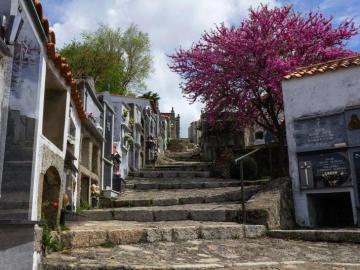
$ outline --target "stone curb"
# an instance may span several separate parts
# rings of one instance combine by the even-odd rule
[[[163,241],[171,242],[184,241],[199,239],[207,240],[220,239],[230,239],[253,238],[263,237],[266,233],[266,227],[262,225],[245,225],[245,230],[243,225],[233,224],[228,225],[211,225],[185,226],[169,228],[139,228],[107,230],[89,230],[67,231],[61,233],[60,236],[62,242],[67,249],[72,248],[79,248],[101,246],[111,244],[118,245],[144,243],[151,243]]]
[[[90,210],[84,213],[89,221],[101,221],[112,220],[127,221],[148,222],[171,221],[189,220],[198,221],[230,222],[235,222],[242,221],[242,213],[241,209],[180,209],[171,209],[158,207],[154,209],[134,208],[114,209],[94,210]],[[262,209],[249,209],[246,211],[247,215],[247,224],[257,224],[266,225],[269,219],[267,210]]]
[[[143,171],[135,173],[133,176],[143,178],[181,178],[179,177],[188,178],[196,178],[201,177],[205,178],[210,177],[211,174],[210,171],[182,171],[168,170],[165,170],[161,171]]]
[[[360,230],[344,230],[338,229],[340,230],[271,230],[267,233],[269,237],[285,239],[300,240],[306,241],[321,242],[343,242],[356,243],[360,243]]]
[[[210,196],[202,195],[197,195],[187,196],[176,198],[170,198],[148,199],[127,199],[117,200],[112,202],[114,208],[129,207],[158,206],[168,206],[175,205],[194,204],[209,203],[220,202],[232,202],[241,200],[241,189],[234,191],[225,191],[220,194]],[[252,186],[245,189],[245,200],[247,200],[252,196],[258,192],[260,188],[259,186]]]

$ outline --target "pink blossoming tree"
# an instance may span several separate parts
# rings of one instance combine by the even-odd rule
[[[229,28],[222,24],[212,31],[204,33],[200,41],[195,44],[188,50],[181,49],[171,56],[170,68],[181,76],[183,80],[182,89],[184,93],[191,101],[200,100],[206,105],[205,109],[211,120],[217,116],[232,115],[236,114],[236,118],[242,128],[257,123],[277,136],[281,142],[284,138],[284,128],[281,124],[282,120],[283,104],[281,84],[283,76],[299,67],[343,57],[354,55],[354,53],[345,48],[345,42],[357,33],[357,28],[351,20],[346,20],[335,27],[332,23],[332,18],[326,18],[319,12],[311,12],[304,16],[294,11],[291,6],[270,8],[266,5],[250,11],[249,18],[243,20],[239,26]]]
[[[291,6],[271,8],[263,5],[256,9],[250,9],[249,17],[241,22],[238,27],[227,27],[223,25],[218,26],[210,32],[205,32],[200,40],[188,50],[181,49],[171,56],[170,68],[181,76],[184,81],[181,85],[183,92],[192,102],[198,100],[205,104],[205,110],[208,114],[210,122],[215,119],[225,120],[230,117],[237,122],[237,126],[244,127],[257,124],[272,132],[277,138],[280,145],[284,145],[285,139],[285,128],[283,124],[283,104],[281,84],[283,76],[299,67],[343,57],[355,54],[345,48],[346,41],[357,34],[358,27],[350,20],[345,20],[336,26],[332,25],[332,18],[326,18],[319,12],[314,12],[304,15],[295,12]]]

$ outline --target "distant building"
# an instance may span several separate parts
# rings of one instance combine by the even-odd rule
[[[201,134],[201,129],[202,129],[201,125],[201,121],[199,120],[197,121],[191,122],[189,127],[188,130],[188,137],[191,143],[197,144],[198,145],[200,144]]]
[[[77,204],[85,207],[91,204],[92,191],[91,190],[92,186],[100,187],[103,186],[103,168],[102,164],[103,164],[102,156],[104,139],[103,134],[104,108],[96,96],[96,92],[94,84],[91,80],[80,80],[78,84],[78,88],[81,94],[85,112],[87,117],[86,118],[82,125],[81,138],[80,176],[78,186],[77,185],[79,195]]]
[[[169,137],[170,141],[172,139],[180,139],[180,117],[179,113],[176,117],[175,112],[173,107],[170,113],[162,113],[160,114],[166,118],[168,122],[167,125]]]
[[[114,147],[121,157],[120,173],[123,178],[127,177],[128,173],[131,171],[138,171],[154,161],[155,153],[163,148],[164,137],[163,139],[164,132],[161,132],[160,113],[158,109],[157,104],[145,98],[135,97],[121,96],[108,93],[103,93],[102,95],[104,99],[113,106],[115,114],[114,123]]]
[[[201,137],[200,141],[201,153],[201,157],[203,161],[214,161],[220,158],[223,152],[231,151],[233,153],[241,153],[244,149],[244,132],[243,128],[239,129],[235,126],[237,125],[235,121],[223,121],[223,118],[219,117],[216,125],[212,126],[208,121],[207,114],[202,112],[200,122],[196,125],[199,125],[201,129]]]

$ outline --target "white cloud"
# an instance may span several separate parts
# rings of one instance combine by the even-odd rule
[[[179,77],[170,71],[167,66],[168,62],[167,54],[171,54],[179,47],[187,48],[199,39],[204,30],[209,30],[215,25],[223,22],[227,24],[238,23],[248,12],[250,6],[255,7],[264,2],[273,5],[276,0],[263,1],[259,0],[105,0],[69,0],[62,8],[63,14],[59,13],[59,20],[53,26],[57,35],[58,47],[78,37],[83,30],[90,31],[95,30],[99,22],[103,22],[115,27],[125,28],[131,23],[137,24],[142,31],[148,32],[151,40],[154,59],[154,72],[148,82],[148,89],[159,93],[161,97],[160,104],[160,109],[165,112],[174,107],[175,111],[181,115],[181,137],[187,137],[187,128],[190,122],[199,119],[201,104],[188,105],[188,101],[184,98],[179,88]]]

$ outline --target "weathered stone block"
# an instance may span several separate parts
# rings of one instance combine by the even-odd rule
[[[221,194],[212,196],[208,197],[205,197],[205,198],[204,202],[207,203],[222,202],[224,202],[226,199],[226,195],[224,194]]]
[[[242,195],[240,190],[238,191],[230,192],[226,193],[226,201],[241,201],[242,199]],[[245,196],[246,198],[246,195]]]
[[[153,183],[139,183],[135,185],[135,189],[143,190],[158,189],[159,189],[159,184]]]
[[[159,185],[159,189],[176,189],[180,188],[180,184],[174,183],[162,183],[160,184]]]
[[[215,239],[236,239],[243,238],[244,236],[244,230],[242,225],[221,225],[223,226],[215,225],[206,225],[201,227],[200,232],[201,238],[204,239],[208,240]]]
[[[180,198],[179,201],[180,204],[197,204],[204,203],[205,199],[205,197],[201,197],[202,196],[198,197],[188,197]]]
[[[107,232],[104,230],[97,230],[99,231],[90,230],[92,231],[86,230],[82,231],[72,231],[62,232],[61,235],[61,240],[65,247],[69,248],[73,248],[88,247],[97,246],[107,242]]]
[[[153,204],[152,200],[148,199],[140,200],[142,199],[139,199],[135,200],[119,200],[114,202],[114,206],[117,207],[135,207],[150,206]]]
[[[200,182],[196,183],[197,182],[193,183],[182,183],[181,186],[182,189],[191,189],[202,188],[204,187],[204,183]]]
[[[174,228],[173,231],[173,240],[176,241],[184,241],[198,239],[200,234],[200,229],[194,226],[190,227],[182,227]]]
[[[171,228],[152,228],[150,229],[146,229],[145,232],[145,241],[150,243],[154,242],[163,241],[171,242],[173,239],[172,233],[173,235],[173,233]]]
[[[225,214],[226,218],[225,218],[227,222],[237,222],[239,219],[239,210],[233,209],[235,210],[231,210],[227,209],[226,211],[225,209]],[[238,206],[241,207],[241,205]]]
[[[245,237],[248,238],[255,238],[264,236],[266,233],[266,227],[263,225],[245,225]]]
[[[167,210],[155,210],[154,213],[154,221],[170,221],[183,220],[187,220],[189,217],[189,211],[184,209],[171,209]]]
[[[114,213],[114,219],[117,220],[130,221],[149,222],[154,221],[154,219],[153,212],[150,210],[133,210],[131,209],[127,210],[123,209],[125,210],[115,210]]]
[[[102,209],[100,210],[95,210],[83,211],[82,214],[86,216],[88,220],[98,221],[107,220],[112,220],[113,218],[112,214],[112,210],[108,209]]]
[[[226,221],[226,217],[225,210],[191,210],[190,214],[190,218],[193,220],[200,221],[216,221],[221,222]]]
[[[117,245],[126,244],[131,244],[144,242],[146,237],[145,232],[143,229],[139,229],[133,228],[135,229],[130,229],[112,230],[108,231],[108,241],[112,243]]]
[[[179,203],[178,199],[172,198],[169,198],[165,199],[156,199],[152,200],[152,205],[155,206],[163,206],[178,205]]]

